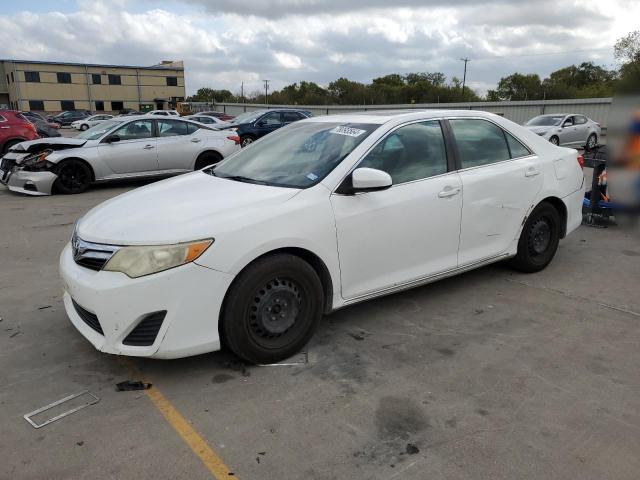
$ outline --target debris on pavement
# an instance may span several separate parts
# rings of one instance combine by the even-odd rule
[[[130,391],[145,390],[151,388],[152,384],[151,383],[147,383],[140,381],[124,381],[116,384],[116,391]]]
[[[38,307],[38,310],[42,310],[50,308],[52,308],[52,305],[46,305],[44,306]]]
[[[95,395],[87,390],[85,390],[78,393],[70,395],[31,412],[24,415],[23,418],[35,428],[37,429],[45,426],[91,405],[98,403],[100,399]],[[86,394],[89,398],[84,403],[69,410],[61,413],[40,423],[38,423],[32,418],[37,415],[53,408],[82,396]]]
[[[418,447],[411,443],[408,443],[406,447],[406,452],[407,454],[412,455],[419,453],[420,451]]]

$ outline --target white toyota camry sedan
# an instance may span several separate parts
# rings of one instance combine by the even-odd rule
[[[98,205],[78,221],[71,241],[59,258],[67,314],[77,329],[100,351],[115,354],[163,358],[174,358],[214,351],[225,345],[246,361],[269,364],[292,355],[309,341],[323,314],[357,302],[417,286],[504,259],[523,272],[537,272],[553,259],[560,240],[579,226],[584,186],[581,159],[575,150],[555,146],[534,133],[503,118],[484,112],[435,110],[338,115],[303,120],[276,131],[212,167],[137,189]]]

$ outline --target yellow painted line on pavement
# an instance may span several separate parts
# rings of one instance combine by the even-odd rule
[[[154,384],[149,389],[144,391],[147,396],[182,439],[198,457],[213,476],[217,480],[233,478],[238,478],[225,464],[200,435],[162,393]],[[134,363],[129,359],[125,357],[121,357],[122,361],[132,373],[139,377],[140,372]],[[144,382],[153,383],[147,379],[143,379]]]

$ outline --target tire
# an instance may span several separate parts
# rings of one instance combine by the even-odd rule
[[[241,137],[241,147],[243,148],[249,145],[255,141],[255,138],[249,135],[247,135]]]
[[[531,273],[543,270],[551,261],[555,255],[558,248],[561,229],[561,219],[560,215],[554,206],[546,202],[542,202],[530,214],[523,228],[518,244],[517,255],[509,261],[510,266],[522,272]]]
[[[80,130],[82,131],[86,131],[89,127],[87,124],[83,124],[80,126]]]
[[[77,194],[86,191],[92,180],[92,173],[91,169],[87,164],[80,160],[75,159],[71,159],[63,162],[57,167],[56,172],[58,176],[54,183],[54,189],[63,194]]]
[[[257,260],[240,273],[231,286],[226,297],[220,324],[220,331],[223,344],[239,357],[251,363],[260,364],[276,363],[293,355],[306,345],[318,326],[323,313],[324,294],[320,279],[315,271],[307,262],[296,256],[288,254],[275,254]]]
[[[222,156],[217,152],[209,151],[211,152],[204,152],[199,155],[195,163],[194,170],[199,170],[208,166],[216,164],[222,160]]]
[[[559,146],[560,142],[559,141],[559,137],[555,136],[550,137],[549,142],[556,146]]]
[[[591,150],[596,147],[598,142],[597,136],[595,133],[591,133],[593,134],[590,134],[586,142],[585,147],[586,150]]]
[[[8,153],[9,149],[13,146],[25,140],[14,139],[14,140],[7,141],[3,147],[2,152],[4,154]]]

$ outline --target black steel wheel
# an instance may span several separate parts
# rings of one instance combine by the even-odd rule
[[[217,152],[210,151],[208,152],[204,152],[198,156],[195,163],[194,170],[199,170],[208,166],[216,164],[222,160],[222,156]]]
[[[252,136],[248,135],[241,137],[241,147],[243,147],[243,148],[249,145],[255,141],[255,140]]]
[[[59,165],[56,172],[58,177],[55,182],[54,187],[56,191],[65,194],[75,194],[84,192],[89,186],[92,180],[92,173],[90,168],[87,164],[80,160],[74,159],[64,161]]]
[[[559,146],[560,142],[558,137],[554,135],[548,140],[554,145]]]
[[[558,248],[561,229],[561,217],[556,208],[549,203],[543,202],[532,211],[523,228],[519,241],[517,255],[510,262],[511,266],[520,271],[531,273],[542,270],[551,262]]]
[[[591,133],[588,138],[585,146],[587,150],[591,150],[595,148],[597,145],[597,136],[595,133]]]
[[[287,254],[277,254],[256,260],[240,273],[232,285],[226,298],[220,325],[223,343],[238,356],[252,363],[263,364],[278,362],[291,356],[304,347],[313,334],[322,316],[324,295],[321,283],[316,272],[307,262],[296,256]]]

